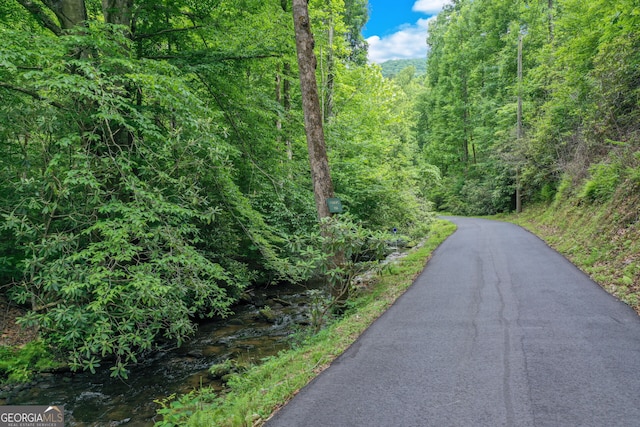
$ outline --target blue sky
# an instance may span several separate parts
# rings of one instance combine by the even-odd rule
[[[421,58],[426,57],[426,42],[428,21],[439,12],[449,0],[369,0],[369,20],[364,29],[363,34],[369,44],[369,61],[379,63],[392,59]]]

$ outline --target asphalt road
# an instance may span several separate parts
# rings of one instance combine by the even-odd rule
[[[267,427],[288,426],[312,427],[399,426],[640,426],[640,319],[633,310],[609,295],[565,259],[532,234],[515,225],[482,219],[451,218],[460,228],[436,250],[433,257],[411,288],[341,356],[332,365],[301,391],[267,423]]]

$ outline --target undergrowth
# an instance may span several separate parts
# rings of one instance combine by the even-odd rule
[[[56,361],[47,347],[41,340],[36,340],[28,343],[21,347],[13,346],[0,346],[0,384],[24,383],[30,381],[36,373],[46,371],[60,367],[60,362]]]

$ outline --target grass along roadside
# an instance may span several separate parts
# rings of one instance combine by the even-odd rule
[[[289,400],[312,379],[329,366],[332,361],[349,347],[364,331],[377,318],[412,284],[415,278],[423,269],[433,250],[455,231],[455,225],[444,220],[436,220],[433,224],[428,238],[424,245],[388,266],[367,288],[361,290],[351,302],[348,314],[294,348],[267,359],[264,363],[240,375],[233,376],[228,383],[228,390],[223,396],[207,389],[198,390],[170,402],[161,402],[162,407],[158,412],[164,417],[155,427],[184,426],[204,427],[215,426],[260,426],[280,407]]]

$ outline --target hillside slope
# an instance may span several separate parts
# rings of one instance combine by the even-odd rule
[[[413,59],[390,60],[380,64],[382,71],[382,75],[387,78],[392,78],[404,69],[411,66],[415,67],[416,73],[414,73],[418,76],[426,74],[426,58],[415,58]]]

